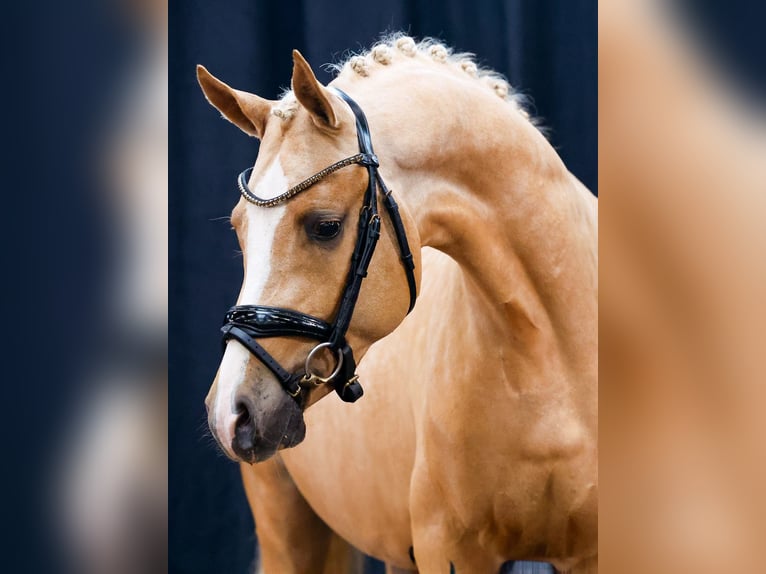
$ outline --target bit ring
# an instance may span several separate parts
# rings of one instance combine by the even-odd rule
[[[320,350],[324,348],[330,348],[333,346],[328,342],[317,344],[309,353],[305,362],[305,374],[303,378],[303,382],[310,382],[317,386],[330,382],[333,379],[339,374],[343,364],[343,356],[339,348],[336,350],[337,362],[336,367],[329,376],[323,377],[311,371],[310,366],[315,354]]]

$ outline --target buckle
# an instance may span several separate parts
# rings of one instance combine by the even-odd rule
[[[359,162],[359,164],[364,166],[377,168],[379,165],[379,161],[377,156],[373,153],[362,153],[361,156],[362,156]]]
[[[359,376],[355,374],[354,375],[354,376],[347,381],[343,386],[342,390],[344,391],[351,385],[358,382]]]

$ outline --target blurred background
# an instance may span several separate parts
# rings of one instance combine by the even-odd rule
[[[3,397],[3,496],[1,516],[4,572],[150,573],[167,571],[167,4],[163,0],[76,1],[19,3],[9,6],[2,20],[3,65],[7,75],[3,87],[3,246],[10,257],[3,283],[4,358]]]
[[[616,0],[599,5],[599,342],[599,546],[601,571],[622,573],[747,572],[763,571],[763,542],[766,538],[766,417],[766,378],[763,359],[766,346],[766,116],[764,108],[766,79],[765,3],[751,2]]]
[[[591,190],[596,191],[597,121],[597,9],[595,0],[544,2],[495,0],[399,1],[369,2],[285,0],[281,1],[235,0],[224,3],[202,2],[171,2],[170,17],[170,116],[171,120],[169,224],[170,258],[170,410],[170,571],[181,573],[245,573],[255,557],[256,546],[251,515],[243,491],[238,467],[219,453],[207,430],[203,401],[221,359],[219,329],[223,314],[236,300],[243,274],[236,238],[226,218],[239,198],[235,185],[236,174],[254,162],[259,144],[223,119],[205,100],[196,82],[195,67],[199,63],[230,85],[274,100],[290,82],[294,47],[304,54],[324,84],[333,78],[320,66],[343,59],[351,51],[369,48],[383,33],[403,30],[416,37],[435,36],[457,50],[477,53],[479,62],[507,76],[513,87],[530,96],[534,104],[531,111],[538,116],[565,163]],[[369,565],[368,572],[382,572],[379,566]]]

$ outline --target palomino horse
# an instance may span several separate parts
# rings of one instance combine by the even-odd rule
[[[396,201],[414,262],[419,292],[416,308],[407,316],[410,293],[394,218],[381,208],[381,234],[344,339],[360,362],[358,373],[367,395],[351,406],[327,395],[333,388],[317,379],[294,400],[276,373],[300,373],[316,341],[291,335],[260,339],[267,358],[253,356],[251,346],[231,338],[206,401],[212,432],[228,456],[239,461],[257,527],[264,573],[340,572],[332,533],[387,563],[389,572],[496,574],[506,560],[550,561],[558,570],[597,571],[597,204],[521,109],[505,81],[437,43],[396,36],[345,62],[332,84],[353,98],[366,113],[382,176]],[[244,255],[245,276],[238,305],[277,305],[332,321],[341,306],[364,195],[375,171],[366,161],[309,180],[310,187],[296,194],[295,184],[360,151],[354,113],[340,92],[321,85],[300,53],[294,52],[292,91],[276,102],[228,87],[200,67],[197,75],[207,99],[238,127],[261,140],[260,153],[231,218]],[[318,351],[310,371],[329,373],[340,359]]]

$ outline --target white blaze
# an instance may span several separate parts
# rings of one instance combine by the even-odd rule
[[[271,253],[276,230],[285,212],[285,205],[269,208],[247,203],[247,234],[245,239],[246,273],[238,304],[256,304],[260,302],[261,294],[270,274]],[[247,364],[250,358],[249,352],[237,340],[229,340],[219,369],[215,407],[215,422],[217,434],[225,448],[229,449],[234,435],[236,419],[234,398],[240,385],[245,380]],[[278,156],[253,191],[255,195],[266,199],[275,197],[288,190],[287,180],[280,163]],[[249,183],[252,190],[252,179]]]

